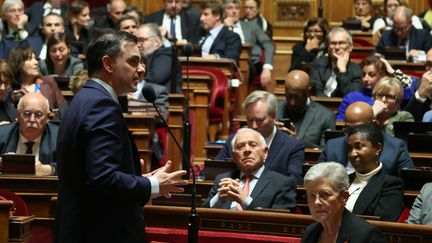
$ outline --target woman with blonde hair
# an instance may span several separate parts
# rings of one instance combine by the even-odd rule
[[[375,85],[373,89],[372,94],[374,98],[373,109],[374,115],[378,124],[382,131],[389,135],[394,136],[393,123],[398,121],[407,122],[414,122],[414,118],[409,112],[405,111],[400,111],[400,106],[404,98],[404,93],[402,83],[398,79],[390,77],[384,77]]]

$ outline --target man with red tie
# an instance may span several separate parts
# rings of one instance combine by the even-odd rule
[[[233,155],[233,159],[238,169],[218,175],[205,203],[203,207],[222,208],[234,210],[252,210],[256,208],[269,208],[293,210],[296,205],[296,184],[294,179],[270,170],[265,167],[265,161],[268,149],[264,137],[258,132],[249,128],[242,128],[237,132],[232,141]]]

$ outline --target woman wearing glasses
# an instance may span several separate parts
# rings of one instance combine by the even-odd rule
[[[309,169],[304,178],[304,183],[307,195],[307,200],[310,211],[313,218],[316,222],[308,226],[303,233],[301,242],[307,243],[312,242],[335,242],[340,243],[344,242],[359,243],[365,243],[372,242],[376,243],[387,242],[384,237],[381,231],[368,223],[367,221],[356,216],[345,208],[349,195],[348,189],[349,187],[349,179],[346,170],[343,165],[335,162],[328,162],[326,163],[320,163],[313,166]]]
[[[401,121],[402,122],[414,122],[414,118],[409,112],[405,111],[400,111],[400,106],[404,98],[404,93],[402,83],[398,79],[389,77],[385,77],[378,82],[374,87],[372,93],[374,98],[374,102],[372,106],[375,117],[379,127],[383,130],[382,131],[389,135],[394,136],[393,122]]]
[[[414,94],[415,90],[414,90],[417,79],[405,74],[399,69],[395,70],[393,69],[387,60],[374,56],[370,56],[362,60],[360,65],[362,70],[362,78],[363,86],[362,90],[358,91],[354,91],[347,94],[342,100],[337,112],[336,117],[336,121],[343,121],[345,116],[345,112],[348,106],[353,103],[358,101],[362,101],[367,103],[372,106],[374,102],[374,98],[372,95],[372,90],[379,80],[383,78],[388,76],[392,76],[396,78],[401,81],[404,87],[403,92],[404,92],[403,101],[407,103],[413,94]]]
[[[298,69],[302,69],[302,64],[310,63],[319,57],[325,54],[327,50],[327,46],[326,39],[328,31],[328,24],[326,20],[321,18],[313,18],[306,22],[306,26],[304,27],[303,38],[303,42],[297,44],[293,46],[293,52],[291,60],[291,66],[289,70],[290,71]]]

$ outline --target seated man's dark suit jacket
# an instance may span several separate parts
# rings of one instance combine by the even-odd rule
[[[366,186],[364,187],[355,203],[352,213],[358,215],[363,215],[378,216],[383,220],[396,222],[398,219],[404,207],[404,183],[402,179],[394,176],[384,174],[382,168],[377,174],[370,178],[370,179]],[[355,173],[350,174],[350,184],[355,180]]]
[[[346,73],[337,73],[336,75],[337,85],[336,89],[332,92],[331,97],[344,97],[348,93],[354,91],[360,91],[363,86],[361,78],[362,73],[360,65],[350,62],[348,64]],[[316,94],[317,96],[326,97],[328,96],[324,93],[325,86],[327,81],[330,77],[332,73],[332,65],[331,58],[327,56],[323,56],[315,60],[312,64],[310,72],[310,79],[312,83],[313,88],[315,88]]]
[[[265,164],[266,168],[271,170],[285,175],[289,177],[293,177],[297,184],[301,185],[303,182],[302,176],[303,174],[304,152],[304,146],[302,142],[290,136],[284,132],[277,130],[275,136],[269,149]],[[221,150],[216,157],[216,159],[222,159],[232,158],[232,151],[231,142],[234,136],[235,135],[231,135],[227,140],[225,144]]]
[[[154,83],[165,86],[170,93],[171,91],[171,72],[173,71],[171,67],[172,57],[172,51],[171,47],[161,47],[156,50],[149,56],[147,65],[145,78],[144,78],[147,82]],[[176,93],[182,93],[182,75],[180,63],[177,58],[177,80]]]
[[[354,243],[386,243],[387,241],[382,233],[380,229],[376,228],[368,223],[366,220],[357,217],[347,210],[345,209],[342,217],[342,221],[339,229],[337,238],[336,243],[343,243],[347,242]],[[315,243],[319,242],[321,232],[323,231],[323,226],[319,222],[315,222],[307,227],[303,233],[301,243]]]
[[[416,168],[409,154],[406,143],[402,140],[388,135],[383,133],[384,137],[384,146],[382,152],[381,152],[379,161],[383,163],[383,173],[395,176],[400,177],[400,169],[405,168]],[[348,146],[347,144],[348,138],[345,134],[345,136],[328,140],[325,147],[322,152],[317,162],[330,162],[332,161],[340,163],[347,166],[349,160],[348,157]]]
[[[57,160],[56,147],[58,130],[58,126],[48,123],[42,135],[39,152],[39,161],[43,164],[48,164],[56,168],[56,162]],[[15,153],[18,145],[20,129],[18,122],[14,122],[9,124],[0,126],[0,154],[11,152]]]
[[[57,204],[54,232],[54,242],[114,242],[141,243],[145,241],[143,206],[147,203],[151,195],[151,184],[148,178],[141,176],[140,156],[134,142],[131,137],[120,106],[100,84],[92,80],[88,80],[82,88],[74,97],[69,106],[59,130],[57,149],[58,157],[59,193]]]
[[[4,100],[0,100],[0,114],[3,113],[3,116],[0,116],[1,117],[3,117],[3,120],[1,118],[0,121],[4,121],[14,122],[16,118],[16,109],[10,98],[8,98]]]
[[[311,100],[306,112],[305,112],[303,116],[301,126],[297,125],[295,121],[292,121],[295,125],[297,132],[297,138],[302,141],[307,148],[318,148],[324,146],[324,131],[329,130],[335,130],[335,115],[332,111],[318,103]],[[287,118],[286,113],[286,99],[278,101],[278,107],[276,117],[277,121],[283,118]]]
[[[227,28],[225,27],[224,26],[215,39],[210,49],[210,54],[217,54],[222,58],[227,58],[235,60],[237,63],[239,60],[240,54],[242,46],[240,37],[238,34],[231,31]]]
[[[181,22],[181,26],[182,38],[194,44],[198,44],[200,37],[201,32],[199,15],[198,16],[182,11],[180,14]],[[159,25],[160,27],[163,23],[163,19],[165,12],[164,8],[162,10],[152,13],[146,16],[145,15],[144,22],[147,23],[155,23]]]
[[[296,184],[294,180],[283,175],[265,168],[262,173],[250,195],[253,199],[250,205],[244,210],[252,210],[258,207],[263,208],[288,209],[294,212],[296,205]],[[203,207],[210,207],[210,201],[218,192],[219,184],[222,178],[240,179],[240,170],[232,171],[220,174],[215,179],[214,184],[209,193],[206,201],[203,205]],[[232,201],[226,200],[221,208],[230,209]]]
[[[417,29],[412,26],[409,38],[409,50],[414,49],[418,50],[422,50],[426,52],[432,47],[432,40],[430,36],[428,31],[421,29]],[[383,53],[385,47],[398,47],[398,39],[396,35],[392,29],[391,30],[387,30],[383,32],[381,37],[375,49],[376,53]]]

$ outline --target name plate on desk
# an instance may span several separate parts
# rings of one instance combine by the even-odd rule
[[[35,173],[35,156],[33,155],[21,154],[3,154],[2,157],[2,173],[7,174],[7,173],[12,174],[30,174],[34,175]]]

